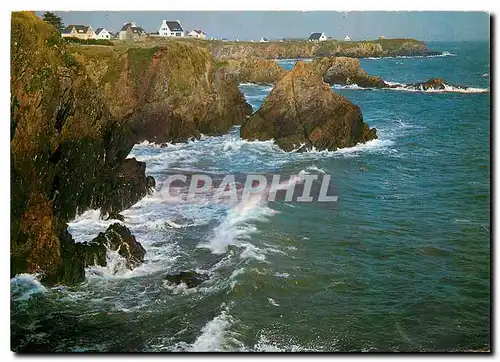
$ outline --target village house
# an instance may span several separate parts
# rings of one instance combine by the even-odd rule
[[[163,20],[163,21],[158,32],[159,36],[170,37],[184,37],[185,33],[180,23],[180,21],[171,21]]]
[[[344,38],[344,41],[350,41],[351,40],[349,36],[347,34]]]
[[[97,28],[95,31],[96,37],[95,35],[95,39],[111,39],[112,35],[111,33],[104,28]]]
[[[206,33],[201,30],[197,29],[190,31],[188,34],[189,37],[193,37],[202,39],[206,39],[207,37]]]
[[[260,39],[260,42],[269,42],[269,40],[267,38],[263,37]]]
[[[91,26],[81,25],[68,25],[61,33],[62,37],[66,38],[75,37],[73,38],[78,38],[84,40],[91,39],[95,38],[96,35]]]
[[[132,40],[136,41],[145,39],[147,35],[145,31],[141,27],[137,26],[135,22],[129,22],[124,24],[119,33],[119,39],[122,40]]]
[[[320,33],[316,32],[318,33],[311,33],[311,34],[308,39],[310,41],[326,41],[327,39],[326,35],[324,33]]]

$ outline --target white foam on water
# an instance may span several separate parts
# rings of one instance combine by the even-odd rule
[[[28,300],[33,295],[47,292],[47,288],[40,283],[38,279],[39,275],[37,274],[31,274],[23,273],[15,276],[14,278],[10,279],[10,286],[11,296],[12,300],[20,301],[24,300]]]
[[[366,90],[374,90],[403,91],[408,92],[431,93],[485,93],[490,91],[486,88],[466,87],[456,87],[451,85],[445,84],[443,89],[423,89],[423,87],[418,87],[410,86],[406,84],[402,83],[389,81],[385,81],[390,87],[383,88],[361,87],[356,84],[344,85],[335,84],[331,87],[334,89]]]
[[[254,258],[260,260],[264,260],[265,256],[260,248],[250,243],[251,236],[259,232],[254,223],[260,221],[262,222],[267,221],[269,217],[277,213],[276,211],[268,207],[265,199],[265,195],[255,195],[241,201],[233,207],[229,209],[224,219],[218,226],[213,229],[213,233],[208,240],[199,244],[198,247],[210,249],[213,254],[221,254],[226,252],[228,247],[231,245],[244,248],[241,254],[241,258]]]
[[[273,306],[279,307],[280,305],[273,299],[269,297],[267,297],[268,302]]]
[[[425,55],[405,56],[397,56],[377,57],[368,57],[362,59],[365,59],[375,60],[392,59],[403,59],[424,58],[433,58],[450,57],[454,57],[457,55],[444,50],[441,54],[432,55],[428,55],[424,56]]]

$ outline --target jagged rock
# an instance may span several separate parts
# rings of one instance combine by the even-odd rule
[[[85,267],[95,265],[106,266],[107,261],[106,256],[107,250],[117,251],[119,255],[126,259],[126,265],[129,269],[133,269],[144,261],[145,250],[142,246],[135,238],[127,227],[118,223],[114,223],[106,231],[101,233],[91,241],[87,243],[80,244],[80,248],[83,258]]]
[[[242,83],[273,84],[285,74],[286,70],[281,67],[276,61],[259,58],[250,57],[239,60],[228,60],[216,62],[222,67],[227,68],[230,73],[235,75],[238,83]]]
[[[324,58],[309,63],[299,62],[290,72],[280,79],[259,110],[243,123],[241,130],[241,136],[245,139],[274,140],[282,149],[289,151],[304,145],[321,150],[325,149],[334,150],[338,148],[348,147],[377,138],[375,128],[370,129],[368,125],[364,123],[360,109],[343,97],[332,91],[329,85],[323,82],[323,74],[335,62],[334,58]]]
[[[354,58],[340,57],[336,57],[331,60],[331,66],[326,71],[324,75],[324,81],[329,84],[334,85],[334,84],[345,85],[356,84],[361,87],[368,88],[384,88],[388,86],[380,77],[368,75],[364,70],[360,68],[359,60]]]
[[[117,172],[112,174],[108,182],[109,188],[109,192],[105,194],[105,200],[101,208],[101,212],[103,216],[107,214],[109,218],[117,218],[112,215],[118,215],[120,211],[124,210],[130,207],[145,196],[153,191],[155,186],[155,181],[153,177],[145,175],[146,163],[138,161],[134,158],[130,158],[125,160]]]
[[[425,82],[416,83],[408,84],[404,87],[408,88],[412,88],[420,90],[427,90],[431,89],[436,90],[444,90],[446,86],[452,86],[455,88],[463,88],[463,87],[456,85],[451,85],[447,83],[444,79],[440,78],[433,78]]]
[[[171,274],[166,276],[166,280],[174,285],[178,285],[182,283],[186,284],[190,288],[196,287],[210,278],[207,274],[201,274],[194,271],[188,271],[186,272],[181,272],[177,274]]]

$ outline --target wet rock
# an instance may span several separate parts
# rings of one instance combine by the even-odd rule
[[[104,200],[101,209],[102,216],[107,215],[107,218],[114,218],[122,220],[122,218],[116,217],[120,211],[127,209],[133,205],[145,196],[153,192],[155,185],[154,177],[145,175],[146,163],[138,161],[135,158],[125,159],[119,170],[110,175],[108,182],[109,191],[104,194]]]
[[[87,243],[81,244],[81,253],[83,257],[85,267],[93,265],[106,266],[107,262],[106,253],[107,255],[107,250],[115,251],[126,260],[126,265],[130,270],[141,264],[144,260],[145,250],[139,242],[138,243],[127,227],[118,223],[115,223],[108,227],[108,228],[104,233],[102,232],[95,238],[91,241]]]
[[[184,272],[184,271],[177,274],[170,274],[166,276],[166,280],[174,285],[178,285],[182,283],[186,284],[190,288],[196,287],[210,278],[207,274],[201,274],[194,271],[190,271]]]
[[[241,130],[242,138],[252,140],[265,140],[274,139],[278,146],[285,150],[290,151],[302,146],[313,147],[319,150],[333,150],[340,148],[353,146],[360,142],[365,142],[377,137],[375,128],[371,128],[364,122],[359,107],[353,104],[343,97],[331,90],[330,86],[323,82],[323,75],[335,62],[335,58],[324,58],[308,63],[298,62],[292,70],[280,79],[259,110],[243,123]]]
[[[425,82],[415,83],[414,83],[406,85],[406,88],[412,88],[420,90],[443,90],[448,86],[452,86],[448,84],[447,84],[445,80],[441,78],[433,78]],[[452,85],[453,87],[458,88],[463,88],[461,87],[456,85]]]

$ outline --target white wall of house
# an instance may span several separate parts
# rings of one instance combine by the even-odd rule
[[[326,35],[323,33],[322,33],[319,39],[319,41],[326,41],[327,39]]]
[[[178,32],[171,32],[169,28],[166,23],[166,20],[163,20],[159,30],[158,29],[159,36],[172,37],[183,37],[186,35],[184,31]]]
[[[191,31],[190,31],[187,35],[191,37],[206,39],[206,34],[202,32],[203,33],[199,33],[193,30]]]
[[[94,38],[99,39],[111,39],[111,34],[105,29],[104,29]]]

